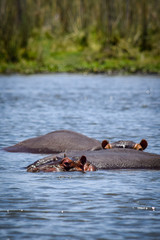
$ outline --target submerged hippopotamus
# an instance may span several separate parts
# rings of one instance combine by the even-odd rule
[[[113,148],[113,149],[94,151],[69,151],[65,153],[69,158],[74,159],[80,159],[82,155],[86,157],[87,161],[91,164],[92,164],[98,169],[160,169],[160,155],[156,154],[149,153],[141,151],[136,151],[132,149],[120,148]],[[44,158],[37,161],[37,164],[45,162],[48,162],[53,159],[61,157],[62,158],[64,153],[59,153],[61,154],[53,155]]]
[[[131,149],[140,150],[142,151],[147,148],[148,144],[148,142],[144,139],[142,139],[140,143],[136,143],[132,141],[125,141],[121,140],[113,143],[109,143],[109,141],[105,140],[102,142],[102,148],[105,149],[120,148],[127,148]]]
[[[28,139],[24,141],[20,142],[15,145],[8,147],[4,148],[4,150],[11,152],[20,152],[37,153],[41,153],[45,154],[56,153],[64,152],[68,150],[89,150],[100,149],[101,147],[101,143],[97,140],[88,137],[82,134],[67,130],[58,130],[60,131],[56,131],[37,137]]]
[[[139,150],[143,150],[147,147],[148,143],[145,139],[142,139],[140,143],[138,144],[134,142],[130,141],[119,141],[111,144],[106,140],[103,141],[102,144],[97,140],[92,138],[90,138],[82,134],[75,132],[67,130],[59,130],[37,137],[28,139],[18,143],[15,145],[8,147],[4,148],[4,150],[11,152],[18,152],[39,153],[46,154],[55,153],[59,153],[67,151],[76,150],[95,150],[115,148],[129,148]]]
[[[74,171],[79,171],[83,172],[88,171],[96,171],[96,167],[92,164],[87,161],[85,156],[81,156],[78,160],[73,160],[67,157],[61,158],[54,158],[47,160],[46,158],[41,160],[39,160],[28,166],[27,169],[28,172],[41,172],[39,171],[48,172],[55,172]]]

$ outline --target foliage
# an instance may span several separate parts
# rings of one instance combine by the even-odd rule
[[[0,72],[21,72],[25,73],[42,72],[61,72],[65,71],[72,72],[106,72],[110,73],[115,72],[151,72],[155,73],[160,72],[160,48],[159,44],[160,32],[160,6],[157,0],[150,1],[148,0],[98,0],[100,1],[92,0],[47,0],[49,1],[41,0],[0,0],[0,20],[1,24],[0,31]]]

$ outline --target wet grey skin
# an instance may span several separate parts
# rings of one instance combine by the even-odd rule
[[[4,148],[4,150],[11,152],[19,152],[36,153],[49,154],[54,153],[58,153],[73,150],[97,150],[102,148],[101,143],[97,140],[88,137],[82,134],[75,132],[67,130],[58,130],[60,131],[56,131],[37,137],[28,139],[24,141],[20,142],[15,145],[8,147]]]
[[[111,143],[112,148],[128,148],[133,149],[136,143],[132,141],[125,141],[121,140],[113,143]]]
[[[69,151],[65,153],[67,157],[77,159],[84,155],[90,163],[94,164],[97,169],[103,169],[107,170],[116,169],[149,169],[160,170],[160,155],[141,151],[136,151],[133,149],[119,148],[115,148],[113,149],[94,151]],[[37,164],[39,164],[44,161],[44,162],[49,161],[54,158],[57,159],[64,156],[64,153],[59,153],[61,154],[53,155],[49,156],[42,159],[38,160]]]

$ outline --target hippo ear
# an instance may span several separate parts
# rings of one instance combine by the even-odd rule
[[[102,144],[102,148],[105,149],[105,148],[109,143],[109,141],[107,140],[103,140],[101,146]]]
[[[85,164],[87,159],[86,160],[86,156],[81,156],[80,160],[79,160],[82,164],[83,166]]]
[[[148,142],[144,139],[142,139],[140,143],[141,147],[142,145],[143,150],[147,148],[148,144]]]

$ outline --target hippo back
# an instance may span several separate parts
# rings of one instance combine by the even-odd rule
[[[120,148],[113,148],[113,149],[94,151],[72,151],[65,154],[69,157],[80,157],[82,154],[85,155],[88,161],[93,164],[98,168],[96,169],[156,169],[160,170],[160,155],[141,151],[136,151],[132,149]]]
[[[10,152],[20,152],[41,153],[48,154],[53,153],[58,153],[67,151],[72,150],[87,150],[98,147],[101,148],[101,144],[100,142],[96,140],[79,133],[67,130],[58,130],[60,131],[56,131],[37,137],[33,138],[20,142],[15,145],[5,148],[3,149]]]

